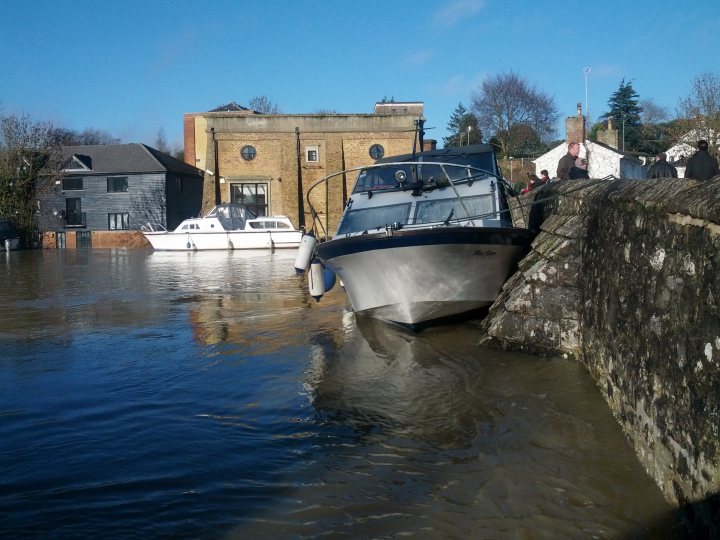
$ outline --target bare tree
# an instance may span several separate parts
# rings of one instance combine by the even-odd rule
[[[686,121],[686,127],[700,131],[699,136],[707,139],[710,144],[716,148],[720,143],[720,75],[708,71],[696,77],[692,82],[690,94],[685,98],[680,99],[677,112],[679,118]]]
[[[641,100],[639,104],[641,108],[640,119],[642,125],[658,124],[669,120],[669,114],[667,109],[658,105],[650,98]]]
[[[282,114],[277,104],[272,103],[267,96],[257,96],[250,99],[249,104],[250,109],[258,113],[263,114]]]
[[[28,116],[11,116],[0,117],[0,215],[12,219],[18,228],[25,246],[31,245],[33,233],[37,230],[38,221],[45,211],[39,202],[42,195],[50,191],[61,177],[62,154],[60,141],[54,128],[50,124],[33,122]]]
[[[115,138],[108,132],[90,128],[87,128],[81,132],[63,128],[54,128],[54,134],[61,144],[65,146],[88,145],[99,145],[116,144],[120,140]]]
[[[521,142],[514,135],[527,130],[518,130],[518,126],[525,125],[541,140],[547,140],[553,137],[555,130],[554,126],[559,116],[553,98],[541,92],[512,71],[486,79],[472,97],[472,107],[478,120],[478,124],[484,133],[495,138],[498,142],[502,153],[507,156],[514,152]]]
[[[168,154],[170,153],[170,148],[168,144],[164,128],[160,127],[158,130],[154,144],[154,148],[161,152]]]

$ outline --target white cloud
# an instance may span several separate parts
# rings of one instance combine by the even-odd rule
[[[465,102],[469,102],[471,96],[480,86],[485,76],[484,74],[478,74],[471,78],[466,77],[463,75],[456,75],[437,84],[433,85],[432,90],[435,94],[447,97],[455,97]]]
[[[435,14],[434,19],[436,23],[446,27],[454,26],[456,23],[473,15],[480,11],[485,6],[485,0],[454,0],[441,7]]]
[[[432,52],[428,50],[420,50],[404,56],[402,60],[405,65],[414,66],[419,66],[427,64],[431,60],[433,56]]]

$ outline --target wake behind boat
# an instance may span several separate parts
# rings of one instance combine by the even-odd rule
[[[151,244],[155,250],[171,251],[223,250],[297,248],[302,237],[302,231],[295,229],[287,216],[257,216],[246,206],[234,203],[228,203],[216,206],[203,217],[186,219],[174,231],[168,231],[162,228],[158,229],[149,224],[141,228],[145,237]]]
[[[355,169],[359,174],[334,238],[313,245],[314,266],[328,268],[341,280],[355,312],[395,323],[415,327],[440,319],[473,311],[491,305],[523,256],[527,253],[535,234],[530,229],[513,227],[508,205],[509,187],[500,174],[493,149],[488,144],[430,151],[379,160],[376,165]],[[311,266],[310,277],[311,293],[319,297],[323,292],[323,271]],[[307,265],[302,246],[295,264],[300,271]],[[323,183],[349,172],[345,171],[330,176],[313,185],[310,190]]]

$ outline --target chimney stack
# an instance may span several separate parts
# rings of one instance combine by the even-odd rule
[[[582,113],[582,105],[579,101],[577,104],[577,116],[566,118],[566,143],[576,143],[583,144],[585,139],[585,119]]]

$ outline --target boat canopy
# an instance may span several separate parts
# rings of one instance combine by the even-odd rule
[[[381,159],[376,162],[376,167],[360,170],[353,191],[355,193],[400,188],[418,181],[428,184],[447,185],[447,180],[457,183],[466,180],[476,180],[498,174],[494,153],[489,145],[473,145],[468,147],[429,151],[414,155],[410,154]],[[472,167],[466,170],[465,166]]]
[[[247,207],[243,205],[235,203],[229,203],[220,205],[214,207],[205,217],[207,218],[216,217],[225,230],[243,230],[248,219],[256,219],[257,215]]]

